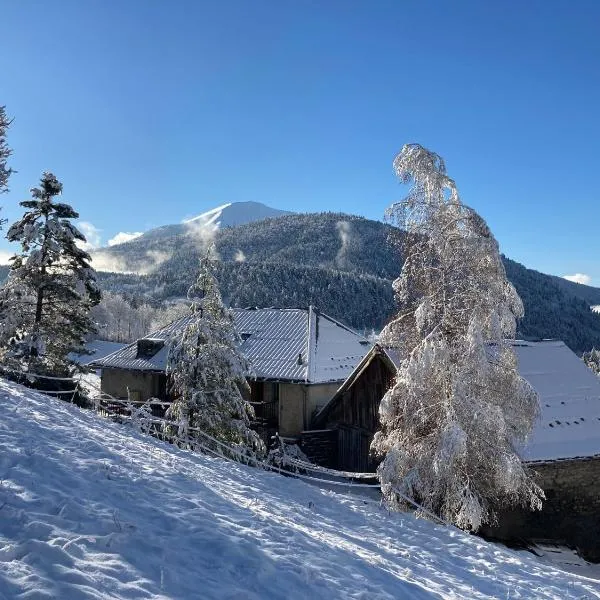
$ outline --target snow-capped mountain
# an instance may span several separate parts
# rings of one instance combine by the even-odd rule
[[[170,238],[192,232],[195,235],[210,234],[219,229],[237,226],[290,214],[290,212],[272,208],[261,203],[248,201],[228,203],[209,210],[194,217],[188,218],[177,224],[171,224],[152,229],[130,241],[124,243],[129,244],[134,241],[138,244],[142,244]],[[112,252],[119,252],[123,244],[116,244],[110,247]],[[101,249],[92,254],[102,254],[107,249]]]
[[[290,213],[286,211],[272,208],[261,203],[248,201],[249,202],[242,202],[228,203],[217,207],[192,218],[187,219],[183,221],[183,225],[202,225],[216,228],[237,226],[269,218],[279,217]]]
[[[330,213],[310,214],[290,214],[234,227],[223,226],[234,219],[236,210],[248,208],[245,204],[220,206],[185,223],[156,229],[130,242],[105,249],[98,263],[94,254],[94,266],[100,271],[118,272],[118,276],[102,275],[100,279],[103,289],[149,296],[158,301],[184,296],[196,275],[198,257],[205,247],[206,233],[214,240],[220,260],[218,276],[223,296],[231,306],[294,307],[316,304],[323,311],[346,324],[361,330],[379,329],[396,310],[391,281],[398,276],[402,263],[394,247],[388,243],[392,228],[384,223],[350,215]],[[505,258],[506,273],[525,303],[525,317],[519,323],[519,336],[529,339],[553,338],[562,340],[577,353],[600,347],[600,317],[588,308],[600,304],[600,289],[534,271]],[[145,278],[123,277],[122,273],[151,274]],[[241,210],[246,219],[259,214]],[[202,222],[211,223],[210,227],[193,223]]]
[[[131,237],[130,234],[123,234],[130,237],[121,243],[111,243],[108,247],[100,248],[91,252],[95,268],[100,271],[142,274],[152,272],[169,257],[178,241],[184,239],[194,247],[205,247],[205,242],[213,237],[217,231],[291,214],[291,212],[273,208],[258,202],[247,201],[224,204],[193,217],[184,219],[181,223],[161,226]]]

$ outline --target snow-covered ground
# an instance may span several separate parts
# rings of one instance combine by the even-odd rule
[[[405,514],[390,514],[376,502],[333,493],[294,479],[178,449],[60,401],[54,400],[0,380],[0,398],[3,410],[0,425],[0,598],[135,598],[224,599],[233,600],[351,598],[368,600],[428,598],[557,598],[600,598],[600,582],[547,566],[527,552],[515,552]]]

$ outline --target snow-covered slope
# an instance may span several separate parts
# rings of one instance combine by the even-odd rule
[[[237,226],[262,220],[281,216],[292,213],[272,208],[257,202],[235,202],[222,205],[189,219],[185,219],[182,223],[166,225],[149,230],[131,242],[125,244],[115,245],[92,252],[93,257],[103,252],[111,255],[117,255],[121,252],[150,243],[165,240],[169,241],[175,237],[183,235],[202,236],[206,233],[207,237],[220,228]]]
[[[3,414],[0,424],[0,598],[151,598],[255,600],[282,599],[359,598],[363,599],[468,598],[600,598],[600,582],[543,565],[529,553],[509,551],[473,537],[402,514],[390,514],[376,502],[324,491],[307,483],[182,450],[104,420],[89,412],[0,381]]]
[[[289,214],[290,212],[272,208],[258,202],[247,201],[249,202],[238,202],[225,204],[210,210],[192,218],[183,221],[184,224],[189,224],[222,227],[231,227],[245,224],[269,218],[273,218]]]
[[[94,268],[100,271],[145,274],[152,273],[172,256],[182,242],[196,251],[200,248],[204,248],[207,241],[213,239],[216,233],[224,228],[233,227],[291,214],[287,211],[272,208],[257,202],[236,202],[222,205],[179,223],[157,227],[126,241],[91,251]]]

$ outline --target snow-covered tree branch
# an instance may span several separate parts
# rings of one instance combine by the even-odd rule
[[[583,353],[582,358],[584,362],[596,375],[600,376],[600,351],[594,348],[590,351]]]
[[[389,209],[388,216],[406,232],[403,269],[393,285],[400,312],[383,330],[381,340],[400,349],[402,360],[394,384],[382,400],[380,408],[381,429],[373,439],[372,450],[384,459],[378,469],[385,497],[393,505],[404,505],[396,490],[417,500],[427,509],[465,529],[477,530],[483,523],[494,520],[497,509],[517,503],[539,510],[543,494],[518,456],[519,448],[526,440],[540,409],[535,391],[518,373],[516,358],[510,340],[515,337],[516,319],[523,315],[522,301],[507,279],[497,243],[483,218],[461,202],[454,181],[448,177],[442,158],[419,145],[406,145],[393,163],[400,181],[413,184],[406,198]]]

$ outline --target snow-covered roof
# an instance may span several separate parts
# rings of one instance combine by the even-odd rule
[[[342,324],[311,307],[307,309],[233,309],[236,328],[242,339],[240,349],[251,364],[253,375],[260,379],[314,383],[336,382],[345,380],[369,349],[370,345],[367,339]],[[98,368],[111,368],[152,371],[165,371],[169,345],[164,346],[152,357],[138,357],[137,341],[92,364]],[[185,317],[149,335],[146,339],[161,339],[167,341],[186,325],[188,317]]]
[[[342,400],[344,393],[353,386],[355,381],[361,376],[375,358],[379,358],[383,359],[391,371],[395,371],[399,364],[399,353],[394,349],[387,348],[378,344],[374,344],[356,366],[351,373],[337,390],[333,397],[323,406],[315,416],[312,425],[316,428],[324,426],[328,416],[333,407]]]
[[[110,354],[125,347],[126,344],[102,340],[93,340],[86,343],[85,348],[92,354],[73,354],[69,355],[69,358],[82,365],[86,365],[94,361],[101,359]]]
[[[541,409],[541,417],[532,434],[530,443],[522,450],[522,457],[528,461],[543,461],[600,455],[600,380],[562,341],[547,341],[537,342],[515,341],[513,345],[517,355],[520,374],[538,391]]]
[[[547,461],[600,455],[600,379],[561,341],[552,340],[537,342],[515,340],[513,345],[518,361],[519,373],[538,391],[541,416],[534,428],[529,442],[521,452],[522,459],[533,462]],[[318,427],[345,390],[356,380],[376,355],[383,353],[397,367],[400,362],[399,353],[393,349],[375,346],[364,358],[334,396],[315,418]]]
[[[101,359],[93,360],[89,365],[96,368],[114,368],[131,370],[152,371],[164,371],[166,367],[168,352],[168,346],[164,346],[158,350],[158,352],[152,356],[138,356],[138,341],[126,345]],[[142,339],[155,340],[168,340],[180,330],[184,327],[189,317],[184,317],[150,334]]]

